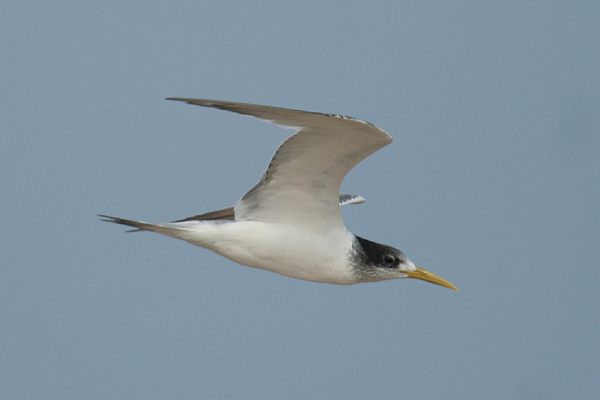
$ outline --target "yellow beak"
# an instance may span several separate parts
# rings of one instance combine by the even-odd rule
[[[448,281],[441,277],[426,270],[419,267],[415,267],[418,268],[414,271],[401,271],[406,274],[411,278],[420,279],[432,283],[446,287],[458,291],[458,288]]]

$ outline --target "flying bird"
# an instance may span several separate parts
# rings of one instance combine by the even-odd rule
[[[206,248],[242,265],[263,269],[294,278],[310,281],[343,285],[401,278],[415,278],[457,290],[450,282],[417,266],[400,250],[356,236],[346,229],[341,214],[341,205],[362,203],[364,199],[358,195],[339,194],[341,183],[348,172],[363,159],[392,142],[392,136],[368,122],[345,116],[234,102],[187,98],[168,98],[194,105],[215,108],[251,116],[283,127],[296,129],[295,133],[280,145],[258,183],[239,199],[235,206],[194,216],[173,222],[156,224],[103,215],[99,215],[103,220],[132,227],[137,231],[150,231],[186,241],[194,245]]]

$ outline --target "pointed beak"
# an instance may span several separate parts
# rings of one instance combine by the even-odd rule
[[[432,283],[446,287],[458,291],[458,288],[448,281],[441,277],[426,270],[419,267],[415,267],[418,268],[414,271],[401,271],[406,274],[411,278],[420,279]]]

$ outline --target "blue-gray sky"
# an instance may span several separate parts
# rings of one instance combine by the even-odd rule
[[[20,2],[0,5],[1,67],[0,228],[0,397],[8,399],[324,398],[335,399],[564,399],[588,399],[600,396],[600,4],[596,1],[477,1],[404,3],[395,1],[345,2],[201,2]],[[121,227],[97,221],[96,212],[160,223],[231,205],[256,181],[277,146],[291,133],[250,118],[162,100],[169,96],[216,98],[342,114],[368,120],[390,133],[396,141],[352,170],[341,189],[367,197],[365,205],[344,207],[347,228],[362,236],[400,248],[416,263],[448,279],[462,290],[456,292],[418,281],[400,280],[344,287],[306,282],[240,266],[203,249],[154,234],[125,234]]]

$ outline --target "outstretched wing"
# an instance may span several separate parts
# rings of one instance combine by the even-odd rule
[[[222,209],[201,214],[175,221],[173,222],[180,222],[198,220],[196,221],[219,220],[235,220],[234,207],[230,207]],[[358,195],[350,194],[339,194],[339,205],[341,206],[349,204],[361,204],[365,202],[365,200],[362,196]]]
[[[391,136],[382,130],[369,123],[348,117],[265,106],[223,101],[184,98],[169,98],[197,105],[216,108],[252,116],[285,127],[299,129],[278,148],[257,185],[244,195],[235,206],[235,220],[247,220],[290,223],[309,226],[318,230],[343,226],[339,201],[339,191],[342,180],[351,169],[369,155],[392,142]]]

